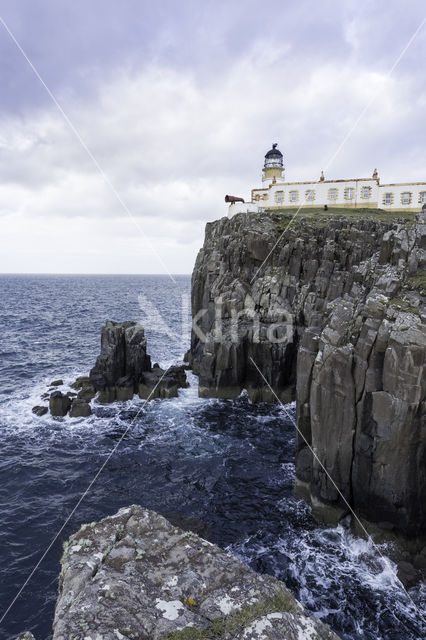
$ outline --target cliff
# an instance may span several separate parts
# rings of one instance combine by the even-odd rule
[[[402,219],[382,211],[349,212],[342,216],[317,210],[300,216],[286,229],[291,217],[277,213],[242,214],[207,224],[204,245],[198,255],[192,278],[192,310],[194,322],[189,359],[199,378],[199,395],[232,398],[245,388],[253,401],[296,401],[298,434],[296,470],[299,485],[307,489],[315,506],[331,507],[342,516],[347,510],[345,499],[361,517],[410,537],[426,533],[426,488],[425,359],[426,227],[424,213]],[[342,492],[344,501],[327,473]]]
[[[158,514],[134,505],[98,522],[85,525],[65,543],[53,631],[53,640],[83,639],[88,640],[209,640],[260,640],[270,638],[277,640],[338,640],[338,636],[319,620],[309,616],[283,583],[270,576],[257,575],[236,558],[190,532],[177,528]],[[30,640],[34,637],[29,633],[21,635],[19,640]]]

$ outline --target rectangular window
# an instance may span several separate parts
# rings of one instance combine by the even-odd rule
[[[389,192],[387,193],[385,193],[384,196],[383,203],[387,205],[391,205],[393,202],[393,193]]]
[[[401,203],[404,204],[410,204],[411,202],[411,192],[403,192],[401,195]]]
[[[337,199],[337,189],[335,188],[330,188],[328,193],[329,199],[329,200],[334,201]]]
[[[279,203],[283,202],[284,198],[284,192],[282,191],[277,191],[275,194],[275,199],[277,203]]]
[[[354,189],[350,187],[349,187],[345,189],[344,195],[345,199],[350,200],[352,200],[354,197]]]
[[[313,201],[315,198],[315,191],[313,190],[306,190],[305,199],[308,201]]]
[[[297,202],[298,198],[298,191],[290,191],[290,201],[293,202]]]
[[[363,186],[365,187],[362,187],[362,198],[367,199],[371,198],[370,197],[371,187],[367,186]]]
[[[423,204],[424,203],[426,203],[426,191],[421,191],[419,195],[419,202]]]

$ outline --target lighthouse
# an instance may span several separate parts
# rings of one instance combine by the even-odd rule
[[[276,183],[280,183],[284,181],[284,175],[283,156],[281,152],[278,148],[278,144],[274,143],[271,149],[266,153],[262,175],[262,182],[266,187]]]

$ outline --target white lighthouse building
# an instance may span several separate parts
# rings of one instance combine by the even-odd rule
[[[282,209],[299,207],[308,208],[324,208],[325,204],[329,208],[346,208],[351,209],[362,208],[383,209],[389,211],[420,211],[426,202],[426,182],[396,183],[381,184],[377,170],[375,168],[371,178],[362,178],[327,180],[322,171],[318,180],[308,181],[286,182],[285,179],[283,155],[278,148],[278,144],[274,143],[265,156],[262,172],[262,187],[251,189],[251,203],[236,203],[230,205],[228,214],[230,217],[242,211],[253,211],[261,209]]]

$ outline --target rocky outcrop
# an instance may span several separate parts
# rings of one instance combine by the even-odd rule
[[[56,387],[63,386],[63,380],[56,380],[50,384],[56,389],[50,394],[43,394],[42,399],[49,399],[49,409],[52,416],[88,417],[92,414],[91,401],[96,397],[96,402],[103,403],[131,400],[136,392],[141,399],[168,398],[177,397],[179,388],[187,386],[185,366],[173,366],[164,371],[157,363],[151,368],[151,360],[146,351],[146,340],[143,327],[139,323],[130,321],[122,322],[107,321],[101,331],[101,352],[88,376],[80,376],[71,385],[72,392],[63,393]],[[41,417],[48,412],[47,407],[35,406],[32,410],[34,414]]]
[[[102,329],[101,342],[101,352],[89,376],[90,382],[99,393],[98,400],[103,403],[118,400],[130,400],[136,392],[143,399],[177,397],[179,388],[187,386],[184,367],[171,367],[167,370],[161,369],[158,364],[151,368],[151,360],[146,351],[146,340],[143,327],[135,322],[126,322],[120,323],[107,321]]]
[[[204,245],[197,258],[192,280],[192,306],[194,322],[189,359],[199,378],[199,391],[202,396],[235,397],[245,388],[253,400],[296,400],[298,435],[296,466],[299,485],[307,489],[315,505],[329,505],[343,516],[349,503],[360,515],[386,529],[395,529],[411,537],[426,532],[426,451],[425,398],[425,267],[426,229],[424,213],[408,221],[393,221],[391,214],[373,212],[340,218],[319,212],[290,222],[288,217],[277,214],[245,214],[207,224]]]
[[[113,640],[121,639],[148,640],[206,640],[212,638],[221,640],[339,640],[337,636],[321,620],[310,617],[283,583],[270,576],[257,575],[236,558],[190,532],[177,528],[160,515],[137,506],[131,506],[97,523],[85,525],[65,543],[59,585],[59,593],[53,627],[53,640],[67,640],[74,638]]]
[[[143,371],[151,371],[151,361],[146,352],[146,340],[143,327],[137,322],[120,322],[107,321],[102,328],[101,339],[101,352],[96,361],[95,365],[90,372],[90,381],[97,390],[114,389],[118,387],[128,388],[132,387],[136,389],[143,376]]]

